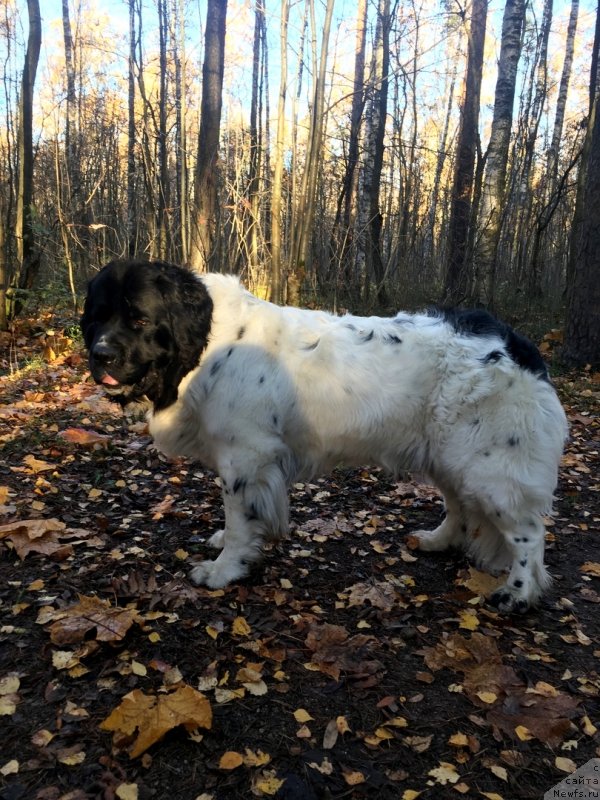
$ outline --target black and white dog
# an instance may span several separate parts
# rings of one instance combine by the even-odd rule
[[[428,476],[444,494],[447,516],[436,530],[416,532],[423,550],[462,546],[490,571],[509,570],[507,581],[490,599],[502,611],[523,611],[538,599],[550,579],[544,565],[544,514],[550,513],[567,427],[565,415],[535,345],[483,311],[444,311],[428,314],[399,314],[392,318],[343,316],[270,304],[248,293],[235,277],[213,274],[198,275],[164,262],[112,261],[91,280],[81,322],[93,377],[118,403],[147,402],[150,431],[159,449],[168,455],[198,459],[221,477],[225,512],[225,529],[214,534],[209,543],[222,550],[216,560],[203,562],[191,571],[191,580],[216,589],[247,575],[265,540],[285,535],[288,525],[288,488],[292,482],[341,465],[380,465],[394,474],[406,469]]]

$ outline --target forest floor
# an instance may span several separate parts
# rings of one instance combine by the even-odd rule
[[[186,578],[193,560],[215,556],[204,542],[222,523],[222,506],[216,477],[194,464],[167,461],[153,449],[142,419],[123,415],[86,377],[85,359],[75,344],[39,324],[22,322],[14,333],[0,336],[0,799],[7,800],[168,799],[191,800],[371,798],[397,800],[460,798],[538,798],[588,760],[600,756],[599,604],[600,600],[600,376],[564,374],[555,379],[570,419],[571,437],[561,470],[555,517],[548,519],[547,560],[554,582],[540,607],[522,616],[501,616],[483,602],[496,580],[476,571],[459,553],[429,554],[412,549],[410,531],[437,526],[442,515],[441,500],[433,488],[391,480],[374,469],[344,471],[293,487],[291,537],[267,552],[263,565],[250,579],[217,592],[193,587]]]

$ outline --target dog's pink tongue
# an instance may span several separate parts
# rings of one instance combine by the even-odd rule
[[[119,382],[111,376],[107,374],[105,374],[102,379],[102,383],[106,385],[113,386],[117,386]]]

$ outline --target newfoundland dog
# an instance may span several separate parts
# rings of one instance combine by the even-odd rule
[[[567,432],[566,418],[535,345],[484,311],[445,310],[416,314],[400,313],[392,318],[344,316],[271,304],[248,293],[234,276],[195,273],[164,262],[112,261],[91,280],[81,322],[93,378],[122,406],[137,400],[147,404],[150,431],[159,449],[167,455],[195,458],[220,475],[225,511],[225,528],[211,536],[209,543],[221,551],[216,560],[202,562],[191,571],[192,582],[218,588],[247,575],[253,562],[259,561],[264,540],[283,536],[288,528],[289,484],[340,465],[380,465],[393,474],[408,470],[427,476],[443,493],[447,517],[436,530],[415,532],[422,550],[440,550],[460,545],[490,572],[508,570],[507,582],[491,596],[491,602],[503,612],[524,611],[541,596],[550,579],[544,565],[544,515],[551,511],[558,466]]]

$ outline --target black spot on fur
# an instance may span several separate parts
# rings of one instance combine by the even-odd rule
[[[272,421],[274,426],[277,427],[279,423],[278,417],[277,415],[273,415],[272,417]]]
[[[399,344],[403,343],[401,338],[394,335],[390,335],[385,338],[385,342],[391,344]]]
[[[367,343],[371,341],[373,339],[374,335],[374,331],[373,330],[368,333],[362,337],[362,341],[363,343]]]
[[[523,581],[519,579],[518,579],[514,581],[514,584],[515,588],[521,588],[523,585]]]
[[[469,336],[498,337],[504,342],[507,351],[512,360],[522,368],[531,372],[542,379],[548,380],[548,374],[546,366],[537,348],[530,340],[490,314],[482,309],[438,308],[428,312],[432,315],[440,317],[454,328],[458,333]],[[503,353],[493,349],[483,362],[499,360],[497,354],[501,357]]]
[[[233,489],[234,494],[245,488],[246,484],[246,479],[242,478],[237,478],[234,482]]]
[[[222,367],[222,363],[219,359],[218,361],[214,362],[210,370],[210,377],[214,377]]]
[[[516,447],[519,443],[520,442],[519,437],[513,436],[511,436],[508,440],[507,444],[511,447]]]
[[[490,598],[490,604],[496,607],[506,604],[510,602],[511,596],[507,591],[499,590],[494,592]]]
[[[311,351],[316,349],[319,344],[320,340],[321,339],[317,339],[315,342],[302,347],[303,350],[307,351]]]
[[[241,326],[237,334],[237,339],[238,341],[242,339],[244,336],[246,332],[246,330],[244,326]]]
[[[234,348],[232,347],[228,350],[227,354],[227,358],[229,358],[232,354],[234,350]]]
[[[524,568],[525,567],[527,566],[528,561],[527,557],[519,562],[520,566]]]
[[[523,537],[522,540],[523,543],[528,543],[529,541],[528,537]]]
[[[265,380],[265,377],[263,376],[262,375],[259,379],[259,384],[263,384]]]

